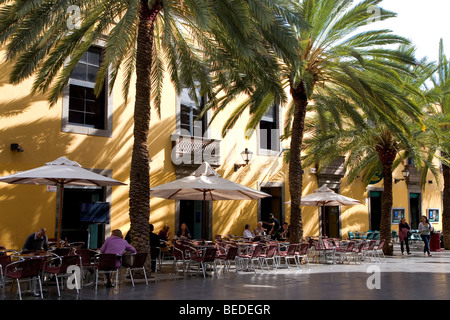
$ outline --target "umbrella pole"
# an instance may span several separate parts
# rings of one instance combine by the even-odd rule
[[[323,237],[326,237],[326,218],[325,211],[324,207],[322,207],[322,211],[323,227]]]
[[[205,190],[203,194],[202,209],[202,236],[203,240],[206,240],[206,205],[206,200],[205,202],[206,196],[206,192]]]
[[[64,187],[61,183],[61,185],[58,185],[59,193],[60,194],[59,201],[58,217],[57,236],[57,247],[59,248],[61,245],[60,246],[61,232],[62,219],[63,195]]]

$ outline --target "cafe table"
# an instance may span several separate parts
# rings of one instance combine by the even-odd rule
[[[23,252],[17,252],[17,251],[12,254],[11,255],[11,259],[17,261],[28,259],[47,259],[51,257],[58,257],[57,255],[51,252],[45,251]],[[31,286],[30,291],[34,296],[38,296],[36,279],[31,280]],[[43,268],[43,264],[42,263],[41,268]]]

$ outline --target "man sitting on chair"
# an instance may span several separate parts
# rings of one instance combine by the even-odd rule
[[[48,239],[46,233],[46,229],[44,228],[40,228],[37,232],[33,233],[27,237],[22,249],[24,251],[38,251],[44,249],[42,250],[48,251]]]

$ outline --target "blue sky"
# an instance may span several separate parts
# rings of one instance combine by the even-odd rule
[[[450,56],[450,20],[448,17],[450,13],[450,0],[383,0],[380,5],[383,8],[397,13],[398,17],[372,24],[378,28],[384,28],[391,29],[395,33],[410,39],[414,43],[417,48],[416,55],[419,59],[426,56],[432,61],[436,61],[438,57],[440,37],[444,39],[444,50],[447,56]]]

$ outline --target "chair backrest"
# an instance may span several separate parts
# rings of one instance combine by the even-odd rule
[[[371,240],[370,239],[369,244],[367,249],[369,250],[373,250],[375,246],[376,242],[376,240]]]
[[[227,260],[233,260],[235,259],[238,252],[238,247],[234,246],[229,246],[226,257]]]
[[[97,267],[97,269],[102,270],[114,270],[116,269],[116,265],[117,255],[115,254],[108,254],[104,253],[99,255],[99,261]]]
[[[361,253],[362,252],[364,247],[365,247],[366,243],[364,242],[359,243],[356,247],[356,251],[357,253]]]
[[[72,253],[73,248],[66,247],[60,248],[62,247],[58,248],[57,248],[53,251],[56,255],[61,256],[65,256],[70,254],[71,253]]]
[[[319,242],[320,241],[314,240],[313,240],[312,244],[315,249],[317,250],[321,250],[321,246]]]
[[[258,244],[254,249],[252,253],[252,258],[257,258],[261,255],[263,247],[261,244]]]
[[[294,255],[297,250],[299,246],[298,244],[289,244],[287,252],[287,255]]]
[[[91,265],[92,259],[94,257],[95,253],[96,252],[88,249],[76,249],[75,252],[75,254],[80,256],[82,261],[82,266],[87,266]]]
[[[3,270],[4,273],[6,266],[12,262],[11,260],[11,256],[5,255],[0,255],[0,264]]]
[[[220,255],[225,255],[227,253],[226,250],[223,246],[216,243],[217,250]]]
[[[278,248],[278,246],[276,245],[270,245],[267,250],[267,252],[265,258],[270,258],[274,257],[275,254]]]
[[[30,259],[26,259],[21,262],[22,269],[21,272],[21,278],[34,277],[39,276],[42,267],[44,262],[44,258],[32,258]]]
[[[216,256],[217,248],[213,247],[208,247],[205,251],[203,258],[203,261],[206,262],[213,262],[215,260]]]
[[[299,251],[299,255],[304,255],[306,254],[309,247],[310,246],[309,243],[301,243],[300,246]]]
[[[373,232],[368,232],[366,236],[367,241],[368,240],[371,240],[373,238],[374,234]]]
[[[78,255],[67,255],[61,257],[62,262],[60,266],[60,271],[64,273],[66,273],[68,267],[72,265],[76,265],[79,266],[80,264],[80,256]]]
[[[353,251],[354,248],[356,243],[354,241],[350,241],[347,245],[346,251],[349,252]]]
[[[175,259],[179,260],[183,260],[184,258],[184,246],[181,245],[176,243],[173,248],[173,255]]]
[[[349,240],[350,239],[354,239],[355,237],[353,232],[352,231],[348,231]]]
[[[377,250],[382,250],[384,245],[385,241],[383,238],[381,241],[380,239],[378,246],[377,245]]]
[[[135,259],[134,259],[132,267],[135,268],[142,268],[144,265],[148,255],[148,252],[139,252],[135,254]]]

